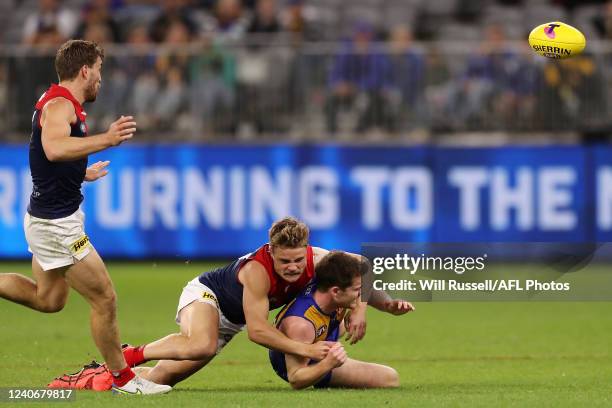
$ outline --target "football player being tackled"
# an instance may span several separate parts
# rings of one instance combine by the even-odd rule
[[[342,252],[333,251],[326,255],[317,265],[316,278],[299,296],[283,308],[275,320],[276,327],[284,334],[291,339],[309,344],[322,340],[335,342],[326,357],[319,361],[274,350],[269,351],[270,361],[275,372],[295,389],[301,389],[313,386],[317,388],[334,387],[357,388],[390,388],[399,386],[399,375],[393,368],[378,364],[360,361],[349,358],[341,343],[337,342],[343,333],[345,312],[356,307],[360,300],[362,285],[362,276],[365,270],[359,260]],[[403,314],[415,309],[409,302],[401,301],[393,314]]]

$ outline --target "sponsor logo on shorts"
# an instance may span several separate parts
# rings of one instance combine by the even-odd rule
[[[83,251],[84,249],[89,247],[90,245],[89,237],[86,235],[84,235],[76,241],[70,245],[70,248],[73,253],[73,254],[77,254]]]
[[[211,300],[212,301],[219,307],[217,299],[214,295],[208,292],[203,292],[202,294],[202,298],[205,299]]]

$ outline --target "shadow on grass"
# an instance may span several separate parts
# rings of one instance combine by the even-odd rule
[[[378,391],[383,391],[386,393],[405,393],[407,392],[415,394],[429,393],[476,394],[495,392],[501,392],[550,391],[568,391],[575,388],[564,384],[538,383],[531,382],[517,383],[483,383],[463,382],[457,381],[455,382],[445,382],[422,384],[404,384],[397,388],[391,389],[364,389],[332,388],[320,389],[310,388],[299,391],[293,390],[288,386],[286,387],[273,385],[269,386],[223,387],[197,388],[191,387],[174,389],[172,393],[213,393],[218,392],[238,394],[261,393],[261,394],[270,393],[288,395],[297,395],[305,393],[356,393],[365,394]]]
[[[399,392],[416,389],[413,387],[403,386],[393,389],[362,389],[340,388],[334,388],[316,389],[311,387],[304,390],[293,390],[287,385],[286,387],[273,385],[270,386],[262,386],[232,387],[221,387],[199,388],[188,387],[186,388],[175,388],[172,392],[212,393],[217,392],[242,394],[245,393],[272,393],[276,394],[280,393],[286,395],[297,395],[305,393],[316,393],[339,392],[352,392],[350,393],[361,392],[366,393],[372,391]]]

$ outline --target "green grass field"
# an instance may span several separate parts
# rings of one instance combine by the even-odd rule
[[[80,392],[72,406],[162,406],[239,407],[364,406],[487,406],[590,406],[612,406],[612,303],[417,303],[415,313],[400,317],[389,316],[370,309],[368,316],[368,332],[363,342],[346,348],[351,357],[390,365],[399,370],[402,386],[394,390],[319,390],[293,391],[275,375],[268,363],[266,350],[248,341],[245,334],[238,335],[211,364],[166,395],[150,397],[122,397],[106,393]],[[41,387],[60,374],[73,371],[99,356],[89,334],[87,305],[77,294],[71,294],[68,304],[61,313],[46,316],[0,299],[0,387]],[[177,263],[108,263],[119,297],[119,317],[122,340],[135,344],[151,341],[178,329],[173,320],[178,298],[184,283],[212,265]],[[0,264],[0,271],[29,273],[29,264]],[[43,406],[39,403],[21,403],[17,406]]]

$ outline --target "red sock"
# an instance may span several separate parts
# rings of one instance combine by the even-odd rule
[[[145,362],[144,353],[144,349],[146,345],[135,347],[130,346],[123,349],[124,359],[125,357],[126,362],[130,367],[134,367],[139,365]]]
[[[146,361],[144,355],[144,349],[146,345],[142,345],[135,348],[134,352],[134,356],[135,364],[138,365],[142,364]]]
[[[135,374],[128,365],[126,367],[118,371],[111,371],[113,378],[113,382],[115,386],[122,387],[128,382],[135,377]]]

